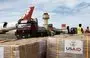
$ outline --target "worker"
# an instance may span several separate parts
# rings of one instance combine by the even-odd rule
[[[80,25],[77,27],[77,34],[83,34],[84,30],[83,32],[82,24],[78,24]]]
[[[89,27],[87,27],[87,30],[86,28],[85,33],[90,33]]]
[[[68,25],[67,28],[67,33],[70,34],[70,29]]]
[[[54,30],[53,32],[53,27],[52,26],[48,26],[49,35],[52,36],[56,35],[55,34]]]

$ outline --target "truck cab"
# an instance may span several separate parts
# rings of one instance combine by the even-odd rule
[[[23,38],[34,37],[36,35],[38,28],[38,24],[37,19],[26,20],[20,19],[18,22],[17,26],[16,24],[16,29],[17,29],[15,33],[16,37],[19,38]]]

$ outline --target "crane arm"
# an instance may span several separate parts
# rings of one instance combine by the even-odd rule
[[[34,7],[33,5],[32,7],[30,7],[28,12],[26,13],[22,19],[26,20],[30,20],[33,13]]]

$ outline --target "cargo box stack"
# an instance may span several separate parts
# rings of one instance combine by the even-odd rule
[[[43,38],[36,39],[38,38],[34,38],[32,39],[25,39],[13,41],[8,42],[0,43],[0,58],[41,58],[42,56],[40,55],[45,53],[45,50],[42,49],[44,48],[46,43],[45,43],[44,39],[46,38],[41,39]],[[42,42],[42,46],[41,44]],[[41,47],[41,48],[40,49],[40,47]]]
[[[48,38],[47,41],[47,58],[90,58],[90,42],[89,44],[90,40],[89,38],[90,38],[89,36],[80,35],[68,36],[66,37],[65,35],[65,37],[61,35],[62,36],[52,37]]]

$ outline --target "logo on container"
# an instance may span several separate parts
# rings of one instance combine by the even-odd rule
[[[64,48],[66,53],[70,53],[81,54],[83,53],[83,42],[79,40],[65,40],[65,48]]]
[[[75,41],[71,41],[70,43],[70,47],[66,47],[66,50],[77,51],[81,51],[81,48],[80,47],[76,47],[77,45],[77,43]]]

